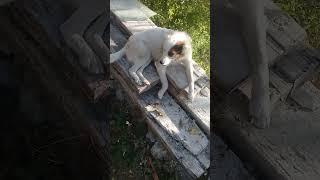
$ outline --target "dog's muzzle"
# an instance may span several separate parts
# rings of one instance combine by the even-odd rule
[[[170,58],[166,57],[162,59],[161,58],[160,63],[161,65],[166,66],[170,64],[171,60]]]

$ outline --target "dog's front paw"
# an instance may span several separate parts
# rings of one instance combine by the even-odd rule
[[[149,81],[145,79],[143,82],[144,84],[149,86],[150,84],[150,82]]]
[[[270,126],[270,118],[271,120],[270,114],[269,103],[264,101],[263,99],[259,99],[255,101],[253,100],[250,102],[249,111],[251,118],[251,122],[258,128],[262,129],[266,128]]]
[[[194,101],[194,93],[189,93],[188,95],[188,99],[192,102]]]
[[[162,99],[163,95],[164,95],[165,91],[160,90],[158,93],[158,98],[161,99]]]

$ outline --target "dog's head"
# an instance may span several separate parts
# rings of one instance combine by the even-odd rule
[[[191,39],[187,33],[183,32],[174,32],[168,35],[168,39],[166,40],[164,48],[163,57],[160,61],[160,65],[161,64],[165,66],[169,65],[172,61],[177,61],[181,60],[186,57],[186,55],[190,54],[191,52]]]

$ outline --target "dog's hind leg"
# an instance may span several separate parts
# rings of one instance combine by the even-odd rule
[[[144,77],[142,73],[143,73],[143,71],[150,63],[152,59],[151,60],[151,56],[146,63],[140,67],[138,71],[137,70],[137,74],[142,82],[147,85],[150,85],[150,82]]]
[[[130,75],[139,86],[143,85],[144,77],[142,79],[141,77],[143,69],[149,64],[150,64],[151,56],[151,54],[145,51],[141,51],[143,52],[139,52],[139,54],[135,54],[135,55],[127,53],[127,58],[129,61],[134,63],[134,65],[130,68],[129,69],[129,73]],[[142,68],[141,73],[139,70]]]
[[[141,78],[139,77],[142,72],[139,71],[140,68],[144,68],[141,70],[143,70],[148,62],[148,64],[150,63],[149,60],[151,57],[151,53],[147,47],[145,46],[144,42],[139,41],[133,38],[130,39],[132,40],[129,40],[126,46],[127,46],[126,52],[127,60],[130,62],[134,64],[129,70],[129,73],[130,75],[139,86],[143,85],[143,79],[139,79]]]
[[[133,61],[135,62],[133,66],[129,68],[129,74],[139,86],[143,85],[143,84],[138,75],[137,76],[137,71],[146,63],[143,61],[136,60],[138,61]]]

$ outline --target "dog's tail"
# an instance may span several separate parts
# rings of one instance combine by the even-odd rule
[[[123,48],[119,51],[115,53],[111,54],[110,55],[110,63],[112,63],[116,61],[122,57],[124,56],[125,52],[125,47]]]

